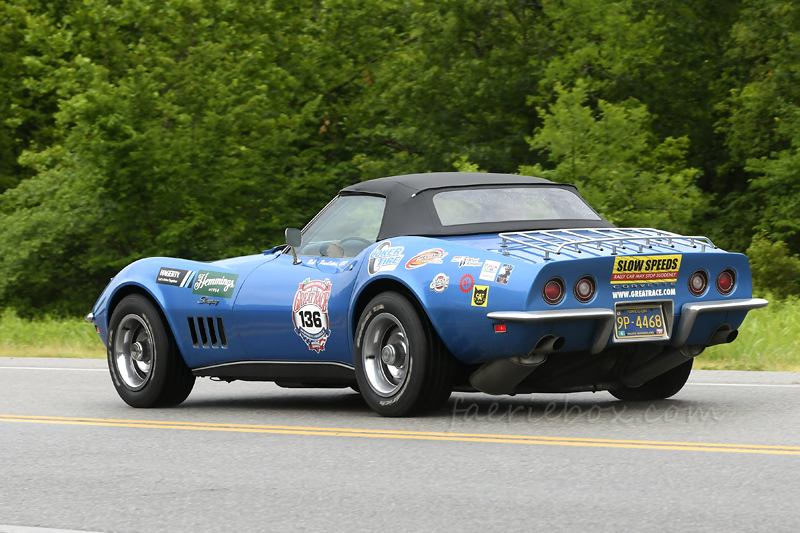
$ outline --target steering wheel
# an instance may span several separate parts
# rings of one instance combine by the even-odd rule
[[[371,241],[367,239],[356,236],[349,236],[340,240],[339,243],[342,244],[347,241],[352,240],[356,240],[361,242],[368,246],[374,243],[374,241]]]

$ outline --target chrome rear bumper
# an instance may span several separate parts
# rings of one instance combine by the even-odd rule
[[[613,331],[615,316],[614,310],[606,308],[596,308],[592,309],[564,309],[533,311],[499,311],[487,313],[487,318],[498,321],[521,322],[536,322],[594,320],[599,322],[592,343],[591,353],[595,354],[601,352],[606,346]],[[677,347],[682,346],[688,338],[694,325],[697,315],[701,313],[751,310],[766,307],[769,301],[758,298],[701,302],[684,304],[681,309],[680,318],[672,333],[671,344]]]
[[[534,311],[501,311],[488,313],[487,317],[492,320],[516,322],[544,322],[555,321],[596,320],[600,322],[599,326],[596,330],[592,345],[591,353],[598,353],[604,349],[613,330],[615,313],[612,309],[601,308],[593,309],[573,309]]]

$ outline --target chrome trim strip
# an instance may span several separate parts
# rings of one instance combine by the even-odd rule
[[[597,354],[604,349],[613,330],[615,315],[614,310],[605,308],[596,308],[594,309],[565,309],[538,311],[501,311],[488,313],[487,317],[492,320],[519,322],[541,322],[571,320],[596,320],[600,322],[596,330],[592,345],[591,354]]]
[[[767,300],[759,298],[744,299],[687,303],[682,306],[680,319],[672,339],[672,346],[678,347],[683,345],[689,337],[695,321],[698,314],[711,312],[751,310],[766,307],[769,303]]]
[[[203,367],[193,368],[192,371],[197,372],[213,369],[240,366],[238,365],[259,364],[277,365],[281,364],[302,365],[329,365],[338,366],[350,370],[354,370],[353,366],[338,362],[314,361],[277,361],[255,360],[248,360],[244,361],[238,361],[213,365]]]

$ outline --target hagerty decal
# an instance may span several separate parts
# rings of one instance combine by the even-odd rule
[[[430,289],[435,292],[440,293],[449,287],[449,277],[443,273],[438,273],[434,278],[430,285]]]
[[[419,253],[408,261],[405,266],[406,269],[414,269],[422,267],[428,264],[443,264],[443,258],[449,254],[438,248],[435,249],[429,249]]]
[[[634,282],[643,282],[647,283],[658,282],[673,282],[677,281],[682,255],[659,255],[642,257],[628,256],[615,258],[611,280],[611,284],[618,284]]]
[[[210,271],[199,271],[193,286],[193,294],[230,298],[234,291],[235,286],[239,276],[238,274],[223,273]]]
[[[385,271],[393,271],[401,262],[404,256],[403,254],[404,246],[392,247],[389,240],[382,242],[370,253],[368,263],[368,271],[370,275]]]
[[[185,270],[165,267],[161,267],[155,283],[184,287],[190,286],[191,278],[195,271],[190,270]]]
[[[293,302],[293,315],[294,331],[307,345],[310,350],[318,352],[324,351],[326,342],[331,333],[329,326],[328,306],[331,290],[331,283],[329,279],[321,280],[312,280],[308,278],[300,283]]]

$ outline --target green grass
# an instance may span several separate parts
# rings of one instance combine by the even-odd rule
[[[772,301],[769,307],[750,312],[739,330],[739,338],[730,344],[711,347],[698,357],[695,363],[695,369],[800,371],[800,299],[791,297],[781,301],[768,298]],[[5,310],[0,316],[0,357],[60,357],[105,358],[105,350],[92,326],[80,319],[68,319],[46,318],[39,320],[27,320],[19,318],[13,310]]]
[[[37,320],[22,319],[12,310],[7,309],[0,314],[0,357],[48,357],[71,358],[106,358],[105,350],[93,326],[80,319],[62,319],[47,317]]]
[[[701,369],[752,370],[787,371],[800,371],[800,299],[793,296],[781,301],[767,296],[771,304],[766,308],[749,312],[744,322],[739,329],[739,337],[732,343],[709,348],[697,358],[694,368]]]

